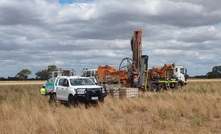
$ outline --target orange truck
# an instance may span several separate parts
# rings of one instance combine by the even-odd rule
[[[151,69],[148,70],[148,76],[147,80],[148,84],[148,89],[152,90],[153,91],[161,91],[170,88],[174,88],[178,87],[178,79],[174,74],[174,72],[175,64],[164,64],[164,66],[155,66]]]
[[[182,86],[186,84],[187,72],[187,70],[182,66],[177,66],[174,64],[164,64],[164,66],[155,66],[151,69],[148,69],[148,58],[150,58],[146,55],[142,55],[142,33],[141,29],[137,29],[139,30],[134,31],[131,41],[132,59],[132,66],[131,73],[132,75],[130,76],[129,81],[132,85],[133,87],[137,87],[146,90],[146,89],[155,91],[164,90],[170,88],[175,88],[179,86]],[[137,81],[135,84],[135,80]]]

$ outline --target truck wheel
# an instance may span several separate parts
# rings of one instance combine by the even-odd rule
[[[69,105],[72,106],[76,107],[78,104],[76,97],[72,96],[74,95],[69,95],[68,102]]]
[[[182,89],[183,85],[180,81],[178,84],[178,89]]]
[[[157,85],[155,84],[151,84],[151,91],[156,92],[157,90]]]
[[[160,83],[157,88],[158,88],[157,91],[163,91],[165,88],[164,84]]]

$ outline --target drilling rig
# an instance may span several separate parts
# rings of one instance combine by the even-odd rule
[[[99,66],[97,70],[97,76],[98,82],[104,82],[111,81],[112,83],[116,83],[120,82],[124,87],[133,87],[145,90],[149,90],[156,91],[162,90],[170,88],[175,88],[179,86],[177,85],[181,85],[181,86],[186,84],[186,69],[181,66],[177,66],[174,64],[164,64],[164,66],[155,66],[151,69],[148,70],[148,61],[149,57],[146,55],[142,55],[142,31],[143,30],[139,29],[135,31],[134,30],[130,43],[131,41],[132,58],[127,57],[123,59],[120,63],[118,71],[116,68],[109,66]]]
[[[126,71],[128,76],[127,85],[129,87],[135,87],[142,88],[146,88],[146,82],[148,67],[148,56],[146,55],[142,55],[142,33],[141,29],[137,29],[139,30],[134,31],[133,35],[131,39],[131,45],[132,55],[132,59],[128,57],[124,58],[121,62],[119,68],[120,71]]]
[[[156,91],[164,90],[170,88],[175,88],[179,86],[179,85],[182,86],[186,84],[186,77],[187,73],[186,69],[181,66],[177,66],[173,63],[174,64],[164,64],[164,66],[154,66],[152,69],[148,70],[148,56],[146,55],[142,55],[142,33],[141,29],[137,29],[139,30],[134,31],[131,41],[132,59],[128,58],[128,57],[123,59],[120,64],[119,69],[121,71],[126,71],[128,76],[127,85],[127,86],[132,87],[138,87],[138,88],[146,90],[148,88],[149,90]]]

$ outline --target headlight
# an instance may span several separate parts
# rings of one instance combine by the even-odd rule
[[[77,89],[77,94],[85,94],[85,89]]]

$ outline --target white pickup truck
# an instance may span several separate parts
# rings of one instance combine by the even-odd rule
[[[77,104],[78,101],[88,102],[95,101],[103,101],[105,96],[107,95],[106,90],[103,86],[99,86],[94,83],[91,79],[86,77],[72,76],[58,76],[55,80],[53,90],[56,100],[68,102],[70,104]]]

